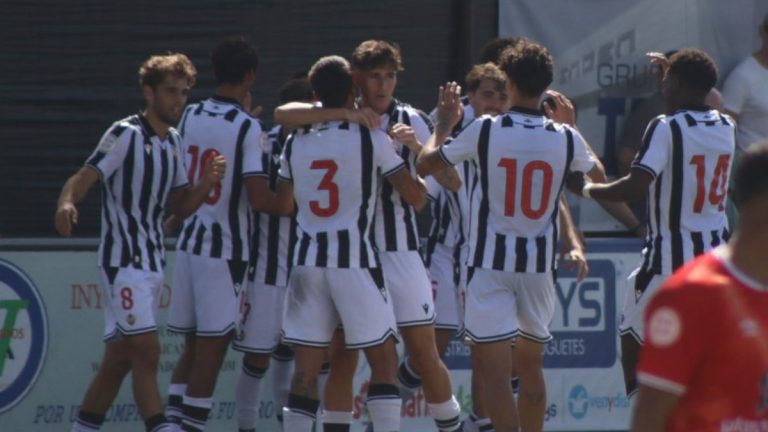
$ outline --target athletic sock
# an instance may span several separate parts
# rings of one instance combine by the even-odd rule
[[[329,411],[323,410],[322,418],[323,428],[323,432],[349,432],[353,418],[353,412],[343,411]]]
[[[400,365],[397,376],[400,390],[400,394],[403,401],[409,400],[422,384],[420,376],[414,372],[408,364],[408,357],[406,356]]]
[[[399,431],[400,427],[402,400],[400,396],[398,387],[391,384],[370,384],[367,396],[367,406],[373,425],[373,430],[377,432],[388,432]]]
[[[289,394],[287,404],[283,409],[283,430],[286,432],[305,432],[313,430],[313,424],[316,418],[316,414],[320,404],[319,400],[293,394]]]
[[[206,422],[212,406],[212,398],[196,398],[184,395],[182,409],[183,416],[181,428],[182,431],[197,432],[202,432],[205,428]]]
[[[237,425],[240,430],[245,430],[254,429],[258,415],[259,410],[260,384],[265,374],[267,369],[262,367],[258,367],[248,363],[243,359],[241,370],[236,386],[235,393],[235,399],[237,414]]]
[[[169,421],[175,424],[180,425],[182,421],[182,414],[183,396],[186,391],[187,384],[181,383],[170,383],[168,391],[168,402],[166,408],[166,416]]]
[[[286,405],[290,389],[290,383],[294,367],[293,359],[295,355],[291,347],[280,343],[273,352],[270,368],[272,380],[273,401],[277,420],[280,425],[282,425],[283,419],[283,409]]]
[[[169,422],[165,415],[161,413],[149,417],[145,422],[145,428],[146,432],[171,432],[173,424]]]
[[[98,414],[80,410],[72,426],[72,432],[89,432],[98,431],[103,423],[105,418],[105,414]]]
[[[439,403],[428,403],[428,407],[440,432],[453,432],[459,430],[461,426],[460,417],[461,409],[459,403],[453,395],[449,400]]]

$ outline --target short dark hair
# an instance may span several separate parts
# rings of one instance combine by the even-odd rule
[[[139,72],[139,81],[141,85],[146,85],[154,88],[169,76],[180,78],[186,78],[190,86],[194,85],[196,79],[197,71],[193,64],[186,55],[179,53],[170,53],[166,55],[155,55],[146,60],[140,67]]]
[[[255,47],[243,37],[234,37],[223,40],[219,43],[214,50],[211,57],[215,79],[218,84],[238,84],[242,82],[245,77],[249,72],[257,70],[259,63],[259,59],[257,51]]]
[[[763,141],[752,145],[748,148],[733,171],[735,173],[733,194],[735,203],[740,206],[768,193],[768,141]]]
[[[485,44],[481,50],[479,61],[480,64],[491,62],[491,63],[500,64],[501,56],[504,51],[509,48],[520,48],[528,40],[523,37],[506,37],[504,38],[496,38],[492,39]]]
[[[281,104],[292,102],[309,101],[313,99],[313,90],[308,78],[306,76],[299,78],[293,78],[289,80],[281,86],[278,93],[278,97]]]
[[[487,62],[487,63],[475,65],[470,71],[465,78],[466,91],[471,92],[475,92],[479,87],[483,80],[492,80],[501,91],[506,91],[506,85],[507,79],[505,75],[497,65],[491,62]]]
[[[399,72],[404,70],[402,62],[401,50],[398,44],[381,40],[366,40],[357,46],[353,52],[351,58],[351,66],[356,69],[363,70],[370,70],[376,68],[390,66]]]
[[[686,48],[678,51],[669,59],[669,68],[667,73],[675,77],[685,86],[701,94],[706,95],[716,84],[718,77],[718,72],[717,67],[713,59],[705,51],[695,48]]]
[[[553,72],[554,64],[552,56],[546,47],[534,42],[528,42],[521,49],[508,48],[502,53],[500,67],[506,74],[509,79],[514,82],[518,90],[523,96],[530,97],[539,97],[553,81]]]
[[[321,57],[311,68],[309,74],[309,80],[315,94],[322,103],[323,107],[334,108],[344,107],[353,86],[349,62],[342,57],[336,55]]]

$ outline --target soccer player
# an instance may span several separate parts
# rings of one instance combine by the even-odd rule
[[[316,378],[337,325],[343,324],[346,346],[350,349],[363,349],[372,371],[367,401],[376,431],[399,431],[401,402],[396,385],[395,319],[390,304],[391,298],[386,287],[370,237],[374,218],[376,194],[384,179],[409,203],[419,209],[426,203],[425,188],[412,178],[384,132],[365,128],[345,121],[336,121],[305,127],[288,140],[282,154],[278,190],[279,207],[287,214],[293,210],[295,200],[299,230],[283,324],[283,340],[296,348],[295,371],[287,406],[284,410],[284,431],[289,432],[309,431],[319,404]],[[312,67],[309,76],[314,91],[324,107],[351,108],[354,103],[354,92],[349,63],[339,56],[322,57]],[[351,410],[342,412],[326,410],[323,415],[324,431],[348,431],[352,418]]]
[[[735,170],[735,197],[741,216],[739,225],[730,241],[677,270],[666,282],[650,302],[646,315],[645,335],[646,341],[638,368],[639,391],[632,421],[632,432],[669,431],[750,431],[764,430],[768,424],[768,288],[768,250],[765,246],[768,238],[768,143],[764,142],[748,149]]]
[[[213,189],[202,207],[186,221],[179,239],[168,325],[169,330],[185,334],[185,348],[172,375],[169,390],[168,414],[186,431],[200,431],[204,429],[212,403],[212,397],[220,367],[238,323],[240,303],[250,256],[249,235],[253,229],[252,215],[249,206],[250,191],[248,187],[249,177],[265,175],[260,149],[261,131],[259,123],[240,104],[254,83],[258,57],[254,47],[245,40],[236,38],[221,41],[212,52],[212,65],[217,84],[215,96],[186,108],[180,127],[182,138],[182,151],[186,158],[190,181],[196,183],[200,167],[212,155],[223,154],[231,166],[220,185]]]
[[[76,432],[99,430],[126,374],[131,371],[134,400],[149,432],[169,432],[156,380],[160,346],[156,330],[155,312],[160,288],[163,284],[164,250],[162,223],[165,207],[181,217],[191,214],[216,186],[226,170],[226,163],[221,156],[210,158],[200,167],[201,179],[193,189],[189,188],[180,151],[180,136],[172,126],[178,122],[196,76],[196,69],[183,53],[149,57],[139,68],[139,80],[147,106],[143,112],[115,122],[103,136],[97,148],[78,172],[67,180],[60,195],[55,220],[56,230],[67,238],[78,221],[77,205],[99,179],[103,183],[101,240],[98,254],[102,290],[109,301],[105,306],[105,351],[100,367],[90,384],[72,428]]]
[[[237,381],[235,395],[238,429],[243,432],[254,431],[259,409],[261,381],[269,367],[272,371],[272,387],[277,420],[282,423],[282,409],[287,400],[293,366],[293,350],[280,342],[283,307],[288,277],[291,265],[291,249],[296,242],[296,222],[294,217],[273,215],[261,211],[255,214],[256,225],[251,236],[251,258],[241,320],[241,337],[233,341],[233,348],[244,353],[241,372]],[[269,210],[269,202],[276,191],[280,158],[287,134],[282,126],[275,126],[267,135],[267,146],[260,155],[265,173],[247,178],[257,208]],[[314,99],[311,86],[306,76],[289,80],[279,91],[279,98],[282,104],[294,101],[310,102]],[[270,365],[270,356],[274,361]]]
[[[637,388],[635,369],[640,347],[643,342],[643,314],[649,300],[666,277],[692,258],[715,247],[728,239],[728,227],[724,209],[729,174],[735,145],[733,119],[704,105],[705,98],[717,80],[717,70],[713,60],[703,51],[689,48],[680,50],[670,58],[669,67],[663,79],[662,90],[669,115],[658,116],[648,125],[641,148],[628,175],[612,183],[600,185],[584,182],[583,176],[572,175],[567,185],[574,193],[597,199],[623,201],[636,200],[649,193],[648,228],[642,262],[634,277],[634,290],[626,295],[620,328],[622,351],[622,361],[627,394],[632,398]]]
[[[594,175],[599,169],[580,134],[569,126],[550,121],[538,110],[540,97],[552,81],[553,61],[547,49],[535,43],[529,43],[519,50],[507,50],[502,57],[501,68],[507,76],[512,109],[499,117],[482,116],[449,141],[445,142],[460,116],[460,89],[454,82],[441,89],[438,105],[438,121],[435,131],[417,160],[417,170],[422,176],[469,159],[475,164],[477,181],[470,196],[469,269],[464,321],[465,335],[473,344],[473,360],[478,362],[487,407],[496,431],[518,431],[518,409],[522,431],[541,431],[543,426],[546,395],[543,374],[543,346],[552,338],[548,326],[554,312],[555,293],[554,280],[558,201],[568,170],[584,171]],[[520,383],[520,396],[517,410],[510,386],[510,371],[513,363],[510,342],[516,338],[514,356]]]
[[[423,382],[423,390],[431,412],[441,431],[452,431],[459,428],[460,407],[452,393],[450,376],[436,349],[434,331],[435,312],[431,285],[423,262],[418,252],[418,236],[415,217],[416,209],[400,196],[395,188],[384,182],[376,208],[375,242],[384,277],[391,294],[396,320],[413,368],[403,363],[398,374],[401,383]],[[382,40],[368,40],[355,47],[351,60],[353,77],[361,95],[360,104],[381,116],[381,128],[393,136],[398,153],[406,163],[407,172],[415,179],[417,174],[412,170],[416,156],[431,132],[427,115],[393,98],[399,72],[403,70],[401,52],[397,45]],[[352,389],[348,384],[354,373],[356,360],[347,358],[357,354],[352,352],[332,350],[332,365],[327,387],[344,394],[329,395],[325,402],[327,408],[352,411]],[[324,115],[333,116],[333,110],[309,109],[289,113],[278,109],[275,116],[277,121],[287,121],[293,124],[322,120]],[[460,189],[461,181],[452,167],[435,173],[435,178],[443,185],[454,191]],[[341,364],[350,366],[342,371]]]

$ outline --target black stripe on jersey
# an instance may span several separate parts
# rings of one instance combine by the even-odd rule
[[[387,181],[383,181],[382,188],[382,196],[381,203],[383,212],[383,223],[385,238],[385,250],[392,251],[397,249],[397,242],[396,233],[393,227],[395,223],[394,206],[391,197],[394,190],[392,184]]]
[[[107,151],[97,151],[86,161],[85,165],[90,165],[94,167],[98,171],[101,177],[101,170],[97,166],[100,161],[105,157],[107,153],[110,149],[103,149]],[[121,124],[117,124],[112,127],[107,133],[112,135],[115,139],[119,137],[127,128],[126,126]],[[107,179],[102,179],[103,182]]]
[[[241,260],[249,258],[247,257],[242,257],[242,233],[240,233],[239,213],[240,199],[242,188],[243,156],[243,150],[244,140],[251,125],[251,121],[246,119],[241,126],[237,139],[233,164],[234,173],[233,171],[232,183],[229,206],[229,219],[232,241],[232,260]]]
[[[478,140],[478,156],[480,163],[480,168],[481,173],[480,178],[482,198],[479,206],[478,215],[478,221],[487,221],[489,214],[488,185],[488,155],[489,139],[491,124],[491,119],[487,119],[483,121]],[[478,231],[474,261],[474,266],[478,267],[482,267],[485,245],[487,234],[487,223],[478,223]]]
[[[106,232],[104,237],[102,267],[106,268],[110,266],[111,258],[111,252],[113,244],[113,226],[110,217],[110,213],[108,203],[108,193],[106,187],[102,187],[102,202],[103,220],[106,225]]]
[[[661,274],[662,270],[662,264],[661,247],[662,243],[661,222],[661,195],[663,179],[663,173],[656,178],[655,197],[655,210],[654,215],[655,221],[655,225],[658,231],[653,242],[653,255],[651,265],[651,271],[656,274]]]
[[[360,244],[360,267],[365,268],[373,264],[369,259],[365,236],[368,229],[368,205],[372,194],[373,176],[373,146],[370,131],[364,127],[360,127],[361,141],[361,162],[362,184],[362,201],[357,224],[358,225]],[[390,183],[387,181],[383,181],[385,185]]]
[[[158,249],[164,252],[163,237],[162,238],[163,228],[162,224],[163,206],[160,204],[166,202],[165,192],[169,176],[168,175],[169,168],[168,155],[169,151],[162,151],[160,163],[161,167],[161,173],[157,199],[153,213],[153,220],[156,222],[154,227],[156,235],[155,241]],[[172,144],[170,152],[173,154],[173,150],[178,149],[178,144],[171,138],[172,134],[168,134],[169,140]],[[164,257],[162,264],[165,265]]]
[[[192,253],[196,255],[200,255],[202,251],[203,241],[205,233],[207,229],[202,223],[198,227],[195,237],[196,237],[195,242]]]
[[[233,122],[237,117],[239,110],[235,108],[234,108],[224,114],[224,119],[230,122]]]
[[[405,225],[406,239],[406,243],[409,250],[416,250],[418,247],[418,241],[416,237],[416,230],[412,213],[412,208],[401,195],[400,199],[403,210],[403,221]],[[410,174],[410,149],[403,145],[401,157],[404,159],[405,166]],[[404,112],[403,118],[409,118]],[[410,125],[410,119],[406,122]]]
[[[260,238],[261,234],[260,230],[257,226],[254,230],[251,240],[250,253],[249,261],[250,265],[248,276],[249,281],[255,281],[256,275],[256,267],[258,263],[258,259],[260,258],[258,251],[258,246],[261,240]],[[267,272],[269,272],[269,267],[267,267]],[[258,219],[258,213],[257,216]]]
[[[338,125],[338,129],[343,130],[349,130],[350,126],[349,122],[345,121],[343,122],[342,122]]]
[[[315,265],[319,267],[326,267],[328,263],[328,232],[320,232],[316,234],[316,241],[317,245],[316,250],[316,260]]]
[[[698,256],[704,252],[704,248],[703,233],[701,232],[691,232],[691,239],[693,246],[693,252],[694,256]]]
[[[195,215],[182,234],[182,239],[181,244],[179,249],[183,250],[187,250],[188,243],[193,234],[194,228],[197,221],[197,215]]]
[[[493,259],[492,266],[493,270],[503,271],[506,258],[506,236],[497,233],[495,236],[495,241]]]
[[[501,127],[513,127],[514,125],[514,123],[512,119],[509,115],[503,115],[501,121]]]
[[[556,259],[557,243],[559,239],[558,221],[560,198],[566,183],[568,173],[571,172],[570,167],[574,157],[574,143],[573,134],[570,129],[566,129],[566,159],[564,169],[565,177],[564,175],[558,190],[558,198],[555,203],[550,220],[552,227],[552,236],[551,243],[552,253],[550,267],[553,272],[553,275],[556,279],[556,268],[555,263]],[[541,258],[542,249],[546,247],[546,242],[540,243],[537,237],[537,272],[542,272],[546,270],[540,268],[544,266],[539,264],[539,259],[546,260],[546,257]],[[548,126],[552,126],[552,132],[556,131],[553,124],[549,124],[545,129],[550,130]],[[546,251],[543,251],[544,255],[546,255]]]
[[[120,266],[124,267],[130,264],[131,260],[131,253],[129,244],[127,231],[119,217],[119,215],[116,211],[116,219],[122,247],[121,246]],[[109,180],[109,190],[112,191],[111,201],[117,205],[118,201],[115,195],[115,186],[116,174],[113,174]],[[107,265],[111,265],[108,262]]]
[[[656,128],[661,121],[661,117],[656,117],[651,121],[646,130],[642,138],[642,143],[641,147],[636,156],[635,161],[640,162],[648,150],[650,143],[652,137]]]
[[[690,114],[686,113],[683,117],[684,117],[688,126],[691,127],[697,126],[697,122]]]
[[[515,245],[516,260],[515,265],[515,272],[525,272],[527,267],[527,262],[528,258],[527,253],[527,238],[523,237],[517,237]]]
[[[343,230],[338,232],[338,262],[337,266],[340,268],[349,268],[350,264],[350,236],[348,230]]]
[[[536,263],[536,272],[541,273],[546,272],[546,258],[547,244],[545,236],[540,236],[535,238],[537,248]],[[555,254],[553,248],[553,257]],[[554,214],[557,214],[556,210]]]
[[[291,217],[288,247],[288,257],[291,257],[287,261],[287,272],[289,277],[290,273],[293,266],[293,259],[296,245],[298,242],[297,230],[298,226],[297,222],[296,217]]]
[[[303,233],[299,248],[298,265],[302,266],[306,264],[306,260],[309,247],[311,240],[310,236],[306,233]]]
[[[718,247],[721,242],[721,240],[718,234],[717,230],[714,230],[710,231],[710,244],[711,248],[713,248]]]
[[[222,254],[223,246],[223,236],[221,224],[214,222],[211,227],[211,247],[210,258],[221,258]]]
[[[145,136],[144,140],[143,163],[143,175],[139,198],[140,223],[147,235],[146,243],[146,247],[149,259],[150,270],[154,272],[159,271],[153,258],[155,254],[155,247],[150,236],[149,209],[149,203],[152,192],[152,185],[154,178],[154,166],[152,152],[152,143],[149,137]],[[149,147],[149,151],[145,150]],[[163,151],[158,149],[157,151]]]
[[[122,197],[123,199],[122,205],[125,210],[128,221],[128,236],[131,242],[131,252],[130,261],[135,268],[141,268],[141,251],[138,242],[138,223],[130,210],[133,203],[133,193],[132,189],[133,179],[133,175],[136,168],[135,163],[136,132],[132,132],[131,143],[127,152],[124,164]]]
[[[198,104],[197,109],[194,111],[194,115],[200,115],[203,111],[203,104],[202,102]]]
[[[683,244],[682,234],[680,229],[682,208],[683,176],[684,163],[683,160],[682,133],[677,120],[671,120],[670,125],[672,136],[672,184],[670,198],[669,226],[671,238],[670,237],[671,248],[672,270],[676,269],[684,263],[682,242]]]
[[[276,284],[278,268],[279,240],[280,238],[280,216],[268,216],[268,223],[267,255],[265,283],[272,285]],[[257,229],[254,231],[258,232],[261,230]]]

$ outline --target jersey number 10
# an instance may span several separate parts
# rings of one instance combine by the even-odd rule
[[[530,219],[535,220],[540,219],[546,212],[551,192],[553,175],[553,171],[551,166],[547,162],[539,160],[535,160],[528,163],[523,167],[522,174],[522,181],[520,207],[523,215]],[[499,161],[498,166],[506,169],[505,216],[514,217],[516,212],[517,188],[517,159],[511,159],[503,158]],[[542,178],[540,191],[541,195],[537,209],[533,207],[532,199],[533,187],[533,177],[536,172],[540,172]]]

